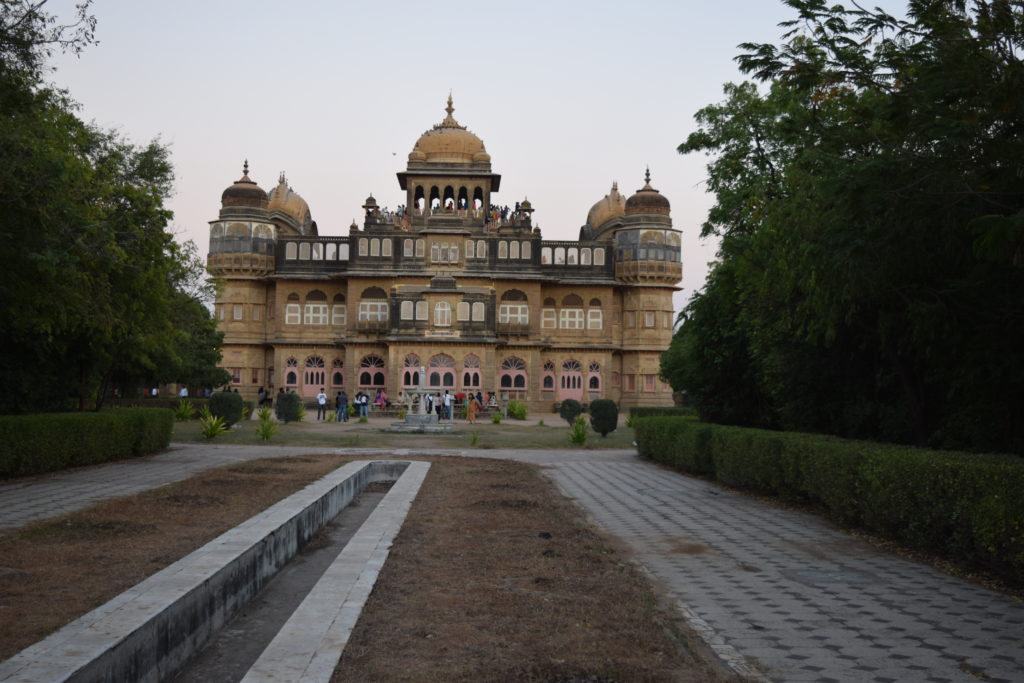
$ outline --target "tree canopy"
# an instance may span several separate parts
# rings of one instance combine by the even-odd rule
[[[676,389],[686,389],[705,419],[956,448],[1024,451],[1024,138],[1024,8],[1007,0],[911,0],[905,19],[861,7],[828,4],[822,0],[784,0],[796,13],[779,44],[741,44],[740,67],[760,83],[727,84],[725,101],[699,111],[696,130],[679,147],[680,153],[708,153],[708,188],[717,196],[702,233],[721,237],[721,251],[704,288],[690,301],[661,371]]]
[[[44,80],[45,61],[53,48],[80,50],[91,42],[95,21],[88,13],[88,1],[79,7],[75,23],[61,24],[43,10],[44,2],[0,0],[0,149],[0,307],[4,312],[4,332],[0,342],[0,413],[66,408],[72,396],[80,407],[97,405],[114,382],[129,386],[139,382],[212,380],[213,385],[225,379],[215,368],[220,340],[212,316],[196,297],[195,284],[203,269],[192,247],[179,245],[167,229],[172,214],[164,205],[174,181],[168,150],[156,140],[141,147],[79,119],[69,94],[49,87]]]

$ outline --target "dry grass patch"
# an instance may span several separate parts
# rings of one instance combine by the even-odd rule
[[[5,659],[103,603],[233,527],[354,458],[318,456],[265,459],[238,464],[200,474],[185,481],[140,494],[108,501],[84,511],[35,523],[21,530],[0,534],[0,661]]]
[[[502,461],[465,459],[435,459],[346,649],[333,681],[580,681],[716,681],[730,678],[699,641],[688,633],[676,616],[660,610],[648,583],[613,542],[586,523],[579,508],[566,499],[532,466]]]

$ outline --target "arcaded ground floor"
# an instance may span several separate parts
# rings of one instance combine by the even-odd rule
[[[323,388],[331,397],[343,389],[351,396],[359,390],[374,395],[382,391],[393,400],[407,390],[423,386],[439,392],[490,394],[525,402],[531,410],[550,410],[555,403],[570,398],[586,403],[599,398],[610,398],[624,407],[636,405],[672,405],[671,388],[659,378],[660,352],[581,347],[552,349],[534,345],[506,346],[427,342],[355,343],[342,346],[292,345],[224,345],[222,365],[232,374],[232,384],[246,398],[255,398],[261,386],[273,394],[282,389],[312,398]]]

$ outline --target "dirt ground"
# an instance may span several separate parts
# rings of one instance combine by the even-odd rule
[[[674,613],[663,611],[653,590],[619,546],[589,525],[580,511],[531,465],[493,460],[426,458],[433,463],[335,674],[333,681],[556,681],[564,683],[622,681],[732,681],[725,669]],[[104,503],[88,510],[41,522],[0,537],[0,659],[7,658],[353,457],[305,456],[254,461],[214,470],[160,489]]]

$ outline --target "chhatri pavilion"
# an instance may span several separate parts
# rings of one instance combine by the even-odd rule
[[[405,196],[398,212],[384,212],[371,195],[363,206],[363,226],[352,223],[346,236],[320,236],[307,202],[290,188],[283,173],[268,193],[250,178],[247,162],[242,177],[223,192],[219,217],[210,223],[209,272],[224,281],[216,302],[216,316],[224,337],[222,364],[241,394],[254,399],[259,387],[314,396],[323,386],[329,393],[385,390],[392,398],[417,385],[424,366],[426,385],[440,392],[491,392],[525,402],[532,411],[548,411],[559,400],[611,398],[622,406],[671,404],[671,389],[658,378],[660,354],[669,346],[673,327],[672,295],[682,275],[679,232],[672,228],[669,201],[651,186],[649,172],[642,187],[626,198],[615,185],[590,208],[577,240],[545,240],[533,223],[533,206],[525,199],[506,210],[496,206],[501,176],[494,172],[483,141],[454,119],[450,96],[444,120],[420,135],[396,179]]]

